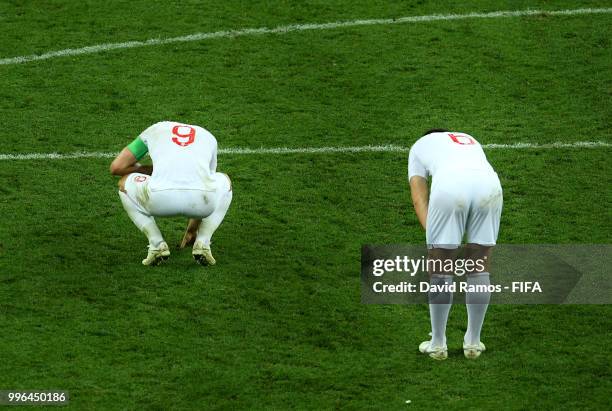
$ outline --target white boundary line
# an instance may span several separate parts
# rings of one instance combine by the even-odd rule
[[[301,147],[291,148],[287,147],[255,148],[243,148],[237,147],[220,149],[218,153],[232,155],[291,154],[314,154],[380,152],[408,153],[410,147],[394,145],[368,145],[366,146],[312,147]],[[612,143],[600,141],[582,141],[569,143],[558,142],[541,144],[529,143],[501,144],[483,144],[483,148],[491,150],[500,149],[520,150],[525,149],[570,149],[593,148],[612,148]],[[71,153],[34,153],[0,154],[0,161],[23,160],[58,160],[92,158],[113,158],[118,154],[113,152],[75,152]]]
[[[154,38],[142,41],[132,41],[117,43],[108,43],[76,48],[52,51],[37,55],[29,55],[5,58],[0,59],[0,65],[11,65],[66,56],[73,56],[98,53],[111,50],[135,48],[176,43],[198,41],[222,38],[232,38],[240,36],[248,36],[270,34],[283,34],[294,32],[312,30],[324,30],[348,27],[397,24],[470,19],[483,18],[502,18],[541,15],[552,16],[567,16],[591,14],[605,14],[612,13],[612,8],[583,8],[581,9],[555,10],[534,10],[498,11],[483,13],[476,12],[464,14],[443,14],[414,16],[386,19],[374,19],[343,21],[324,23],[298,24],[280,26],[273,28],[265,27],[191,34],[191,35],[167,38]]]

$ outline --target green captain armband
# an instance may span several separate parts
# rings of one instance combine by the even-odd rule
[[[127,149],[135,156],[137,160],[139,160],[145,156],[147,154],[148,150],[147,146],[144,143],[140,137],[137,137],[134,141],[127,146]]]

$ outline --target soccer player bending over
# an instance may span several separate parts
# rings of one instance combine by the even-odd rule
[[[114,159],[110,167],[111,174],[123,177],[119,180],[119,197],[129,217],[149,240],[148,255],[141,263],[150,267],[167,260],[170,254],[169,248],[156,224],[154,217],[183,216],[191,218],[181,246],[194,243],[192,253],[195,260],[203,265],[215,265],[215,260],[210,250],[211,237],[223,220],[232,200],[232,191],[230,179],[226,174],[216,172],[217,160],[217,142],[214,136],[202,127],[166,121],[153,124],[143,132]],[[154,166],[143,166],[137,162],[149,152]]]
[[[411,195],[417,217],[425,230],[429,259],[455,259],[465,233],[467,239],[465,258],[476,260],[486,258],[485,270],[475,270],[467,274],[468,291],[466,297],[468,320],[467,331],[464,337],[463,347],[466,358],[477,358],[485,348],[479,337],[490,298],[489,291],[469,292],[470,289],[485,289],[490,283],[488,270],[491,250],[497,239],[502,208],[502,189],[497,175],[487,160],[480,144],[471,135],[439,129],[429,131],[410,148],[408,171]],[[453,298],[452,291],[429,292],[429,302],[432,332],[431,339],[420,344],[419,350],[435,359],[447,359],[446,326]],[[430,272],[430,285],[449,285],[453,283],[453,272]],[[428,188],[428,179],[432,176],[431,195]]]

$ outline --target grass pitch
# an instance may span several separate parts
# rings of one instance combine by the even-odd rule
[[[609,355],[611,309],[607,306],[491,306],[482,332],[488,350],[478,361],[466,362],[460,350],[466,319],[464,306],[453,307],[449,321],[449,360],[438,364],[419,354],[416,348],[427,336],[429,321],[426,306],[364,306],[359,303],[359,249],[363,243],[420,243],[425,238],[410,207],[406,178],[406,155],[395,153],[332,153],[289,155],[220,155],[219,168],[233,178],[234,199],[226,220],[212,240],[218,266],[206,269],[194,264],[188,251],[174,251],[169,264],[152,270],[141,266],[147,243],[122,210],[106,159],[0,161],[0,319],[0,389],[66,389],[73,409],[467,409],[607,409],[612,383]],[[338,146],[393,143],[408,146],[428,127],[444,126],[472,133],[483,143],[611,141],[610,14],[563,17],[508,18],[363,27],[186,43],[55,59],[21,65],[0,66],[0,108],[3,114],[2,153],[118,151],[151,122],[168,119],[203,125],[217,135],[221,147]],[[195,32],[313,22],[531,8],[552,9],[607,6],[606,2],[418,2],[387,4],[383,2],[225,3],[218,5],[133,1],[108,4],[62,2],[2,3],[0,58],[94,44],[183,35]],[[500,243],[609,243],[612,230],[610,148],[490,151],[486,154],[500,175],[505,195]],[[171,245],[179,242],[185,220],[160,220],[160,227]]]

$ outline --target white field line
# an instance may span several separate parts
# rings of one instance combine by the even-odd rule
[[[310,147],[301,147],[291,148],[287,147],[255,148],[244,148],[236,147],[219,149],[219,154],[236,155],[289,154],[314,154],[380,152],[408,153],[410,147],[394,145],[368,145],[366,146]],[[528,149],[570,149],[593,148],[607,148],[612,147],[612,143],[599,141],[583,141],[568,143],[558,142],[541,144],[529,143],[501,144],[483,144],[483,148],[490,150],[503,149],[515,150]],[[114,152],[74,152],[70,153],[34,153],[0,154],[0,161],[21,160],[58,160],[92,158],[113,158],[118,154]]]
[[[72,48],[38,54],[4,58],[0,59],[0,65],[11,65],[66,56],[73,56],[98,53],[111,50],[135,48],[176,43],[198,41],[223,38],[232,38],[240,36],[249,36],[269,34],[283,34],[311,30],[324,30],[349,27],[427,22],[470,19],[502,18],[541,15],[550,16],[568,16],[592,14],[605,14],[612,13],[612,8],[583,8],[581,9],[555,10],[533,10],[499,11],[482,13],[476,12],[464,14],[443,14],[402,17],[398,18],[354,20],[323,23],[297,24],[288,25],[271,28],[264,27],[191,34],[183,36],[167,38],[154,38],[142,41],[137,40],[118,43],[108,43],[76,48]]]

